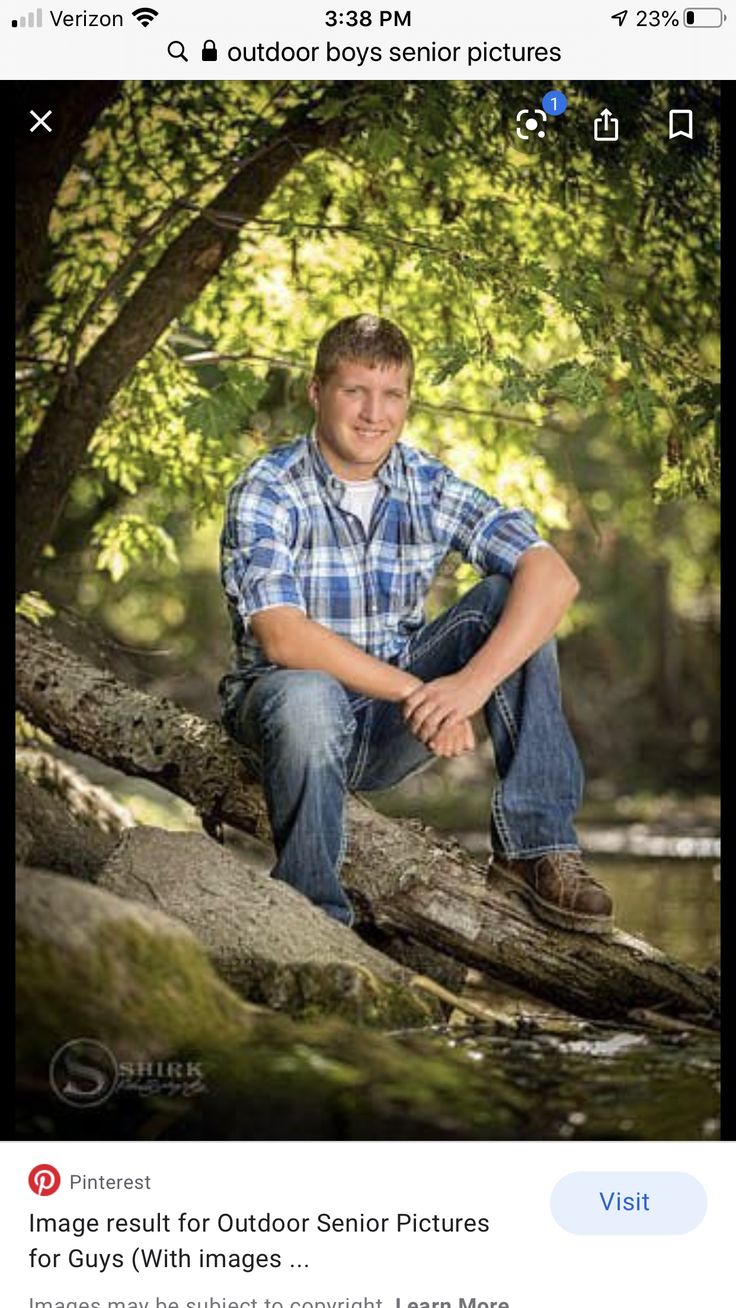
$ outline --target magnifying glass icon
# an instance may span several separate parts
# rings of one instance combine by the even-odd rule
[[[180,58],[187,62],[189,61],[185,53],[185,48],[183,42],[179,41],[171,41],[168,46],[168,53],[171,58]]]

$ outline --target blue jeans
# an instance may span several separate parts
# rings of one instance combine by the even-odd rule
[[[225,706],[224,724],[262,780],[277,856],[272,876],[287,881],[337,920],[352,925],[354,912],[338,877],[346,846],[345,804],[347,792],[390,788],[436,758],[405,726],[399,705],[346,690],[333,676],[317,671],[278,669],[263,673]],[[498,783],[490,798],[490,833],[492,850],[508,857],[528,859],[550,851],[579,849],[573,822],[582,795],[583,775],[579,757],[561,707],[558,666],[554,641],[548,642],[494,691],[482,710],[494,747]],[[484,642],[500,617],[510,585],[501,577],[485,579],[410,641],[408,669],[425,682],[460,670]]]

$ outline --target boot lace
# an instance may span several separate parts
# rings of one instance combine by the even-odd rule
[[[576,874],[585,877],[589,875],[584,867],[581,854],[576,851],[560,851],[552,853],[547,856],[552,864],[556,868],[563,874]]]

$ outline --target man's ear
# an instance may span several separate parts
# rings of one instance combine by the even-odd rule
[[[316,413],[318,413],[319,401],[319,382],[316,378],[312,378],[307,389],[307,393],[309,401]]]

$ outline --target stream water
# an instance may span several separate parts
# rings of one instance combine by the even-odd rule
[[[522,1139],[716,1139],[719,1133],[719,1041],[716,1035],[685,1032],[654,1036],[601,1023],[589,1029],[558,1034],[533,1030],[534,1005],[519,996],[499,992],[475,975],[468,993],[478,1000],[493,997],[493,1006],[514,1014],[533,1009],[529,1029],[511,1037],[496,1035],[493,1027],[467,1023],[439,1034],[435,1038],[489,1072],[489,1082],[500,1065],[517,1089],[520,1099],[531,1105]],[[719,964],[719,865],[713,860],[595,858],[590,859],[591,870],[613,891],[617,925],[699,969]]]
[[[617,925],[634,935],[639,935],[671,955],[698,968],[716,965],[720,962],[719,924],[720,864],[714,859],[607,858],[599,855],[588,858],[591,870],[610,890],[614,898]]]

